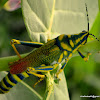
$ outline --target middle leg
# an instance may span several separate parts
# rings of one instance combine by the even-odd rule
[[[27,73],[30,74],[31,74],[40,78],[34,85],[34,88],[40,81],[41,83],[42,79],[43,81],[46,76],[46,75],[36,73],[39,72],[44,72],[51,71],[56,68],[59,64],[55,64],[51,66],[47,66],[44,64],[43,63],[40,67],[32,68],[33,67],[28,67],[27,69]]]

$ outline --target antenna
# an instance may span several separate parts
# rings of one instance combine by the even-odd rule
[[[85,2],[86,9],[87,19],[88,29],[88,33],[89,31],[89,19],[88,15],[87,4]]]
[[[87,19],[88,29],[88,33],[89,31],[89,19],[88,15],[87,4],[85,2],[86,9]],[[100,40],[93,35],[94,34],[88,34],[91,35],[97,39],[98,41]]]
[[[93,35],[94,34],[88,34],[91,35],[97,39],[98,41],[100,40]]]

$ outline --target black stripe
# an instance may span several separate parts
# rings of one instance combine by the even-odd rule
[[[4,88],[4,87],[0,85],[0,88],[4,91],[9,91],[9,90]]]
[[[33,74],[30,74],[26,72],[29,76]]]
[[[25,78],[23,75],[19,74],[16,75],[22,80]]]
[[[6,86],[12,88],[13,86],[8,83],[4,77],[3,81]]]
[[[18,83],[12,76],[10,73],[8,73],[8,77],[10,81],[16,84]]]
[[[64,50],[63,49],[60,44],[59,37],[59,35],[56,39],[56,44],[59,48],[60,50]]]
[[[19,42],[23,45],[24,45],[32,47],[34,47],[38,48],[42,46],[43,45],[45,44],[41,44],[29,43],[21,41]]]

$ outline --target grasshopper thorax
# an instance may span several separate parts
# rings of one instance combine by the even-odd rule
[[[57,44],[60,48],[62,50],[72,51],[72,50],[76,48],[80,45],[84,45],[87,41],[87,39],[89,35],[90,34],[86,31],[82,31],[81,33],[72,35],[65,35],[63,34],[59,36],[56,38]]]

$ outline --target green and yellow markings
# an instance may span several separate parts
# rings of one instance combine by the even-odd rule
[[[1,91],[4,93],[10,92],[9,91],[5,91],[0,88],[0,92]]]
[[[5,78],[8,83],[13,86],[17,85],[16,84],[10,81],[8,77],[8,74]]]
[[[58,61],[60,64],[63,58],[63,52],[60,56],[59,60]]]
[[[73,54],[77,49],[78,51],[78,49],[81,45],[81,44],[75,48],[72,52]]]
[[[67,56],[68,55],[67,51],[64,51],[64,55]]]
[[[4,82],[5,81],[1,81],[1,83],[3,87],[3,88],[8,89],[10,89],[10,87],[7,87]]]
[[[71,36],[71,35],[67,35],[69,39]]]
[[[83,36],[79,38],[75,41],[75,45],[85,37],[85,36],[89,33],[83,35]]]
[[[69,40],[71,46],[74,47],[74,44],[72,40]]]
[[[75,45],[82,39],[80,38],[79,38],[75,41]]]
[[[24,73],[20,73],[25,77],[29,77],[29,76],[26,72],[22,72]]]
[[[81,41],[85,36],[89,33],[85,34],[81,37]]]
[[[61,42],[61,47],[66,50],[71,51],[72,51],[72,48],[68,45],[63,42]]]
[[[59,36],[59,40],[61,41],[63,39],[64,35],[65,34],[63,34]]]
[[[17,75],[13,74],[12,73],[13,78],[18,82],[22,81]]]
[[[72,55],[72,54],[71,52],[68,57],[69,59]]]
[[[82,43],[82,46],[86,41],[85,39]]]
[[[49,51],[51,52],[59,50],[59,47],[56,47],[51,50]]]
[[[77,50],[78,50],[79,47],[83,45],[86,41],[85,39],[82,43],[83,44],[81,44],[75,48],[72,52],[73,53]]]

